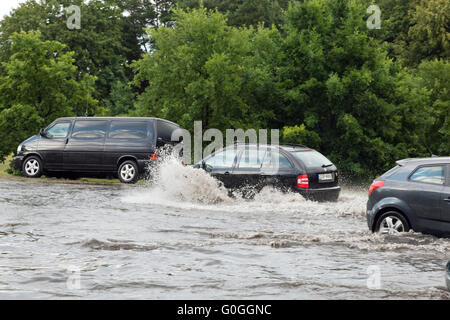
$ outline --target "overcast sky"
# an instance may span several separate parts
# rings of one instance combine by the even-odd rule
[[[0,19],[2,19],[5,15],[9,14],[12,9],[18,7],[19,4],[23,2],[25,2],[25,0],[0,0]]]

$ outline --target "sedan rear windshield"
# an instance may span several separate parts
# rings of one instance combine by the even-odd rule
[[[308,150],[310,151],[302,151],[292,152],[292,154],[306,166],[306,168],[328,167],[333,165],[332,162],[320,153],[316,151],[312,150]]]

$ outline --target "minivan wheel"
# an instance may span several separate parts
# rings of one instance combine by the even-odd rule
[[[43,169],[42,162],[39,158],[35,156],[31,156],[24,161],[23,166],[23,172],[26,177],[31,178],[37,178],[41,177],[43,173]]]
[[[381,234],[397,235],[405,232],[409,232],[410,227],[408,222],[403,215],[394,211],[390,211],[392,212],[387,212],[382,215],[378,220],[375,231]]]
[[[139,176],[138,173],[138,168],[136,162],[129,160],[124,162],[120,165],[120,166],[118,170],[118,176],[119,178],[122,183],[133,184],[137,182]]]

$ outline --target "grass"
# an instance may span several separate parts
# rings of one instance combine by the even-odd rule
[[[0,162],[0,177],[6,177],[10,176],[7,172],[9,165],[10,160],[11,162],[12,156],[10,156],[6,158],[5,162]]]
[[[54,183],[68,183],[75,184],[79,183],[86,184],[116,184],[121,182],[117,179],[112,179],[90,178],[85,177],[74,180],[62,178],[47,177],[45,176],[35,179],[29,179],[25,177],[21,176],[10,175],[7,171],[9,167],[9,164],[13,157],[12,155],[6,158],[5,162],[1,163],[0,161],[0,179],[5,179],[26,181],[30,181],[30,180],[43,182]]]

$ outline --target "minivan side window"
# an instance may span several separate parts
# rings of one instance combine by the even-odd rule
[[[109,125],[108,121],[76,121],[73,130],[72,134],[72,138],[79,139],[94,140],[99,139],[103,139],[105,136]]]
[[[108,136],[109,139],[144,139],[148,137],[147,122],[125,121],[112,121],[110,129]]]
[[[444,185],[445,181],[445,171],[443,166],[432,166],[428,167],[421,167],[419,168],[411,175],[410,180],[411,181],[424,183],[440,185]]]
[[[59,122],[61,123],[57,123],[47,130],[46,133],[47,137],[51,139],[56,138],[54,139],[61,138],[66,138],[68,134],[70,128],[71,122]]]
[[[157,132],[158,138],[162,138],[164,142],[171,142],[172,138],[172,134],[175,130],[179,129],[179,127],[175,125],[165,121],[158,120],[157,123]]]

